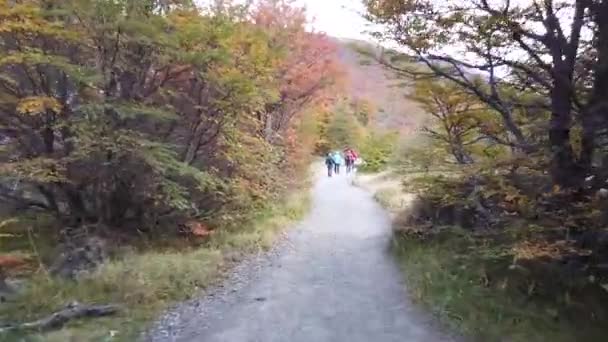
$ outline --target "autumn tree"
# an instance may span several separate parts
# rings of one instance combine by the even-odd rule
[[[273,132],[295,132],[292,119],[321,98],[319,94],[332,82],[325,45],[317,44],[322,37],[305,31],[305,17],[287,7],[271,8],[280,12],[264,12],[291,27],[292,37],[280,37],[281,30],[254,18],[261,13],[259,9],[224,1],[209,9],[199,10],[189,1],[120,1],[77,0],[72,2],[52,1],[0,1],[0,133],[2,137],[0,199],[24,209],[49,211],[63,222],[75,226],[92,223],[110,226],[151,227],[168,218],[189,217],[226,222],[243,218],[281,193],[284,180],[278,165],[288,164],[287,148],[264,135],[265,122],[260,121],[260,113],[273,113]],[[292,147],[297,135],[287,140]]]
[[[351,102],[351,108],[359,121],[363,126],[368,126],[371,122],[374,116],[376,108],[372,102],[366,99],[353,99]]]
[[[261,0],[254,5],[253,20],[256,25],[265,29],[271,36],[271,49],[280,51],[285,54],[284,60],[278,65],[277,76],[279,83],[279,96],[277,101],[267,104],[266,108],[260,114],[260,119],[264,125],[264,135],[267,140],[271,140],[279,136],[288,128],[291,121],[296,115],[301,113],[303,107],[317,104],[331,96],[329,92],[340,76],[340,71],[335,58],[336,46],[329,37],[322,33],[306,31],[305,24],[307,20],[305,8],[297,6],[293,0]]]
[[[203,183],[205,174],[180,162],[175,151],[151,135],[152,131],[146,127],[175,119],[175,111],[161,99],[165,83],[184,74],[185,69],[166,63],[170,48],[164,41],[170,41],[165,30],[170,24],[155,5],[142,3],[111,3],[92,1],[81,1],[68,4],[48,1],[43,8],[36,1],[11,4],[4,2],[1,12],[3,16],[2,47],[6,54],[2,64],[2,86],[8,95],[2,109],[2,119],[9,135],[7,162],[2,172],[22,185],[4,191],[2,196],[29,206],[33,204],[50,211],[74,224],[97,222],[115,225],[131,218],[142,219],[148,211],[163,211],[162,207],[184,210],[192,209],[187,199],[186,190],[176,179],[181,176],[193,177]],[[174,2],[171,8],[187,10],[190,4]],[[92,31],[80,30],[75,27],[85,27]]]
[[[315,130],[317,138],[315,143],[314,152],[320,155],[324,155],[330,151],[332,146],[330,146],[328,130],[329,126],[332,121],[333,117],[333,110],[330,108],[323,108],[325,109],[316,111],[315,116]]]
[[[591,94],[605,93],[602,46],[598,44],[606,34],[601,19],[606,12],[606,1],[558,1],[546,0],[523,3],[501,0],[492,1],[476,0],[466,4],[458,1],[441,2],[423,1],[366,0],[369,19],[386,27],[377,36],[393,40],[406,47],[416,61],[423,63],[427,69],[392,66],[395,70],[414,76],[436,75],[449,80],[488,105],[499,115],[507,132],[513,137],[518,149],[527,153],[533,152],[543,146],[534,146],[516,122],[513,112],[524,107],[529,110],[550,112],[546,133],[551,155],[551,172],[555,183],[564,186],[575,186],[580,183],[582,175],[591,172],[591,161],[595,148],[594,140],[598,135],[596,128],[604,126],[600,113],[604,103]],[[579,155],[573,152],[571,131],[574,124],[583,127],[584,147]],[[546,100],[532,104],[520,102],[518,92],[543,94]],[[484,82],[478,82],[478,74],[484,74]],[[449,52],[444,46],[454,47]]]
[[[327,127],[327,140],[329,148],[341,150],[349,146],[354,148],[360,145],[363,140],[365,133],[361,125],[349,107],[347,103],[341,103],[335,108],[330,121]]]
[[[479,105],[475,98],[463,92],[456,86],[442,82],[425,80],[416,83],[412,99],[420,103],[425,112],[432,116],[433,122],[423,128],[424,132],[434,139],[445,145],[447,150],[459,164],[469,164],[474,161],[469,148],[485,138],[479,131],[482,124],[482,114],[485,108]]]

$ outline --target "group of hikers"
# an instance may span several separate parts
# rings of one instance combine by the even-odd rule
[[[328,177],[332,177],[333,174],[340,174],[340,169],[342,165],[345,165],[347,174],[354,170],[356,164],[359,159],[357,152],[351,148],[347,148],[342,151],[337,151],[329,152],[326,157],[325,162],[328,172]]]

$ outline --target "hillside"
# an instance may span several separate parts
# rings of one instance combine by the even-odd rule
[[[410,132],[419,127],[424,120],[424,113],[415,102],[405,96],[408,92],[408,88],[403,79],[398,79],[395,74],[385,68],[376,61],[362,55],[356,50],[361,49],[375,49],[372,43],[347,39],[335,39],[339,47],[339,59],[346,71],[348,79],[345,92],[355,99],[364,99],[373,103],[377,111],[374,116],[374,123],[382,128],[397,129],[401,131]]]

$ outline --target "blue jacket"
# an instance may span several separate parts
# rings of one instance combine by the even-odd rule
[[[337,153],[334,153],[332,157],[333,161],[336,165],[342,165],[344,163],[344,159],[342,158],[341,154]]]

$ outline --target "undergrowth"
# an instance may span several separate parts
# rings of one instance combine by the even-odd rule
[[[499,341],[527,342],[544,341],[568,342],[573,341],[604,341],[608,324],[608,278],[603,269],[603,254],[601,250],[582,247],[572,234],[573,229],[565,225],[573,216],[572,208],[569,216],[562,220],[556,215],[553,220],[539,219],[527,214],[530,210],[519,210],[519,215],[503,215],[498,226],[485,228],[439,222],[453,220],[465,222],[475,220],[458,220],[456,214],[469,215],[467,207],[459,211],[453,204],[454,186],[461,180],[459,173],[425,172],[415,173],[394,173],[393,183],[399,180],[405,184],[401,187],[383,188],[382,183],[370,181],[367,185],[375,194],[376,200],[395,215],[395,235],[392,248],[407,281],[407,287],[412,297],[433,312],[450,330],[461,333],[469,340],[488,342]],[[392,205],[398,199],[419,192],[418,199],[408,203],[408,208]],[[593,240],[602,237],[603,229],[582,225]],[[483,195],[491,195],[490,189],[485,189]],[[428,202],[429,197],[436,201]]]
[[[411,295],[425,305],[449,327],[477,341],[557,341],[603,341],[605,336],[601,322],[595,321],[588,315],[568,317],[567,311],[578,304],[573,294],[569,304],[565,303],[568,293],[552,278],[534,280],[517,274],[518,270],[510,267],[514,256],[502,249],[506,246],[492,239],[477,240],[466,233],[456,233],[452,231],[423,242],[415,238],[400,236],[394,240],[393,248],[398,261],[406,277]],[[544,292],[550,298],[545,298],[538,292]]]
[[[35,320],[60,309],[73,300],[88,304],[104,304],[113,303],[122,305],[124,309],[118,316],[71,322],[61,330],[42,335],[15,334],[0,336],[0,340],[33,341],[133,341],[152,319],[173,303],[186,300],[198,295],[221,278],[231,263],[241,259],[249,253],[270,247],[280,230],[303,216],[308,210],[309,198],[308,193],[299,190],[280,204],[272,206],[259,213],[249,225],[235,229],[227,229],[216,234],[202,247],[189,247],[179,250],[132,252],[106,264],[92,275],[78,282],[67,281],[49,277],[42,270],[28,281],[26,287],[17,299],[0,305],[0,320],[7,323]]]

